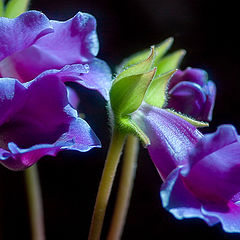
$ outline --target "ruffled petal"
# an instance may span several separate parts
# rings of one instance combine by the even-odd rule
[[[151,143],[148,147],[148,150],[152,159],[162,178],[165,179],[172,170],[176,168],[176,166],[186,163],[189,151],[196,143],[202,135],[195,127],[186,121],[179,117],[165,110],[154,107],[147,104],[142,104],[141,108],[136,111],[132,116],[132,118],[141,128],[149,138]]]
[[[25,95],[25,91],[27,96],[24,103],[16,101],[8,105],[20,105],[17,111],[10,115],[0,127],[0,162],[10,169],[17,170],[22,170],[32,165],[44,155],[50,155],[54,156],[61,150],[71,149],[84,152],[89,150],[94,147],[100,147],[100,142],[99,140],[86,122],[78,117],[77,112],[68,103],[66,87],[59,77],[53,74],[43,74],[32,81],[28,83],[22,84],[16,80],[12,79],[15,84],[11,84],[10,87],[19,85],[26,90],[16,92],[11,88],[16,99],[18,95]],[[6,89],[2,94],[3,103],[9,102],[6,96],[8,92]],[[3,86],[7,89],[8,85]]]
[[[43,14],[39,12],[35,11],[29,11],[25,13],[14,19],[4,18],[5,17],[0,18],[0,33],[1,37],[0,40],[0,61],[13,53],[21,51],[29,47],[35,43],[38,39],[49,33],[53,32],[53,29],[47,17]],[[2,63],[1,65],[1,71],[2,69]]]
[[[90,89],[94,89],[99,91],[103,97],[107,100],[109,100],[109,92],[111,87],[112,81],[112,77],[111,70],[107,64],[102,60],[95,58],[94,58],[92,62],[89,63],[89,72],[86,74],[82,74],[81,78],[74,80],[77,82],[81,84]]]
[[[240,180],[240,145],[239,138],[233,126],[228,125],[224,125],[219,127],[216,133],[208,134],[201,138],[189,154],[189,165],[187,164],[174,170],[167,178],[163,186],[160,194],[165,208],[169,210],[176,217],[180,219],[184,218],[195,217],[203,219],[210,225],[213,223],[221,222],[224,230],[228,232],[240,232],[240,188],[239,184]]]
[[[202,211],[206,216],[217,218],[221,223],[224,230],[224,231],[232,233],[240,233],[240,205],[232,202],[228,202],[226,206],[222,207],[217,206],[213,205],[205,205]]]
[[[87,88],[94,90],[97,90],[107,101],[109,98],[109,92],[111,85],[111,73],[109,68],[105,62],[101,60],[95,58],[92,63],[83,65],[81,64],[76,64],[68,65],[64,66],[61,70],[54,69],[43,72],[40,76],[43,77],[43,76],[48,77],[46,76],[54,75],[58,77],[62,82],[76,82]]]
[[[43,72],[50,69],[60,69],[67,65],[91,62],[98,52],[99,46],[96,31],[96,21],[94,17],[88,14],[80,12],[66,22],[50,21],[54,30],[54,34],[49,34],[39,39],[35,44],[28,48],[23,48],[22,51],[13,51],[11,56],[4,60],[0,69],[1,75],[4,77],[13,77],[18,79],[22,82],[30,81]]]
[[[192,218],[199,218],[205,220],[208,225],[216,224],[219,220],[213,216],[208,216],[210,217],[205,216],[201,210],[202,205],[200,201],[187,189],[182,180],[181,173],[182,168],[177,168],[171,172],[164,183],[161,188],[160,194],[161,200],[162,198],[163,207],[173,214],[177,219]]]
[[[101,145],[100,141],[95,134],[88,124],[84,120],[80,118],[76,118],[75,120],[71,121],[68,131],[61,136],[55,143],[57,146],[61,146],[62,151],[63,150],[65,149],[70,150],[75,150],[83,152],[89,151],[91,149],[95,147],[101,147]]]
[[[44,156],[48,155],[51,156],[56,156],[59,151],[60,151],[60,147],[52,144],[38,144],[26,149],[22,149],[18,147],[15,143],[11,142],[8,147],[9,147],[9,152],[4,154],[6,155],[5,156],[0,154],[0,160],[1,164],[2,164],[9,169],[16,171],[24,170],[25,169],[31,166]]]

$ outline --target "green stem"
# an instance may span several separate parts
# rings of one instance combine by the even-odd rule
[[[31,225],[32,235],[32,240],[45,240],[44,222],[43,209],[41,191],[39,179],[38,170],[36,165],[33,165],[33,166],[25,170],[25,175],[26,189],[28,200],[29,212]]]
[[[120,180],[118,193],[114,211],[109,233],[108,234],[107,240],[120,240],[123,230],[130,202],[131,195],[135,176],[137,163],[137,159],[139,147],[138,140],[135,136],[129,134],[127,141],[124,154],[123,165]]]
[[[99,240],[100,238],[102,227],[106,209],[108,202],[112,186],[116,171],[118,165],[122,150],[125,140],[125,134],[120,133],[116,130],[114,130],[109,148],[107,157],[102,175],[102,176],[99,187],[97,196],[91,224],[88,240]]]

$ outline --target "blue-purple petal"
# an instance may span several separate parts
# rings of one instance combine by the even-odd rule
[[[147,104],[142,104],[141,108],[132,114],[132,118],[141,128],[150,139],[150,145],[148,146],[148,150],[152,159],[162,178],[165,179],[172,170],[176,168],[176,166],[184,164],[187,160],[187,157],[190,149],[195,145],[198,140],[202,135],[195,127],[186,121],[176,115],[171,113],[166,110],[151,106]]]
[[[94,133],[86,122],[78,117],[77,111],[72,108],[68,103],[66,86],[56,74],[43,74],[30,82],[23,84],[13,78],[9,82],[4,79],[0,79],[0,83],[2,83],[1,94],[0,94],[2,101],[0,105],[8,105],[12,108],[18,111],[13,111],[4,118],[0,127],[0,162],[10,169],[17,170],[22,170],[32,165],[42,157],[46,155],[50,155],[55,156],[59,151],[68,149],[82,151],[87,151],[94,147],[100,147],[100,142]],[[9,86],[13,97],[8,98],[8,90]],[[22,94],[26,96],[23,102],[14,99],[21,99]],[[19,86],[20,91],[14,91],[13,86]]]
[[[205,135],[192,149],[189,154],[189,163],[174,170],[168,177],[161,190],[161,196],[165,208],[175,215],[178,219],[193,217],[197,217],[203,219],[210,225],[214,223],[221,222],[224,230],[228,232],[240,232],[240,184],[240,146],[239,137],[234,127],[230,125],[221,125],[215,133]]]
[[[215,100],[216,93],[216,89],[215,85],[212,81],[208,81],[208,77],[206,72],[200,69],[194,68],[187,68],[185,71],[178,70],[171,79],[169,83],[168,90],[169,97],[165,108],[171,108],[177,111],[187,115],[201,121],[211,121]]]
[[[10,55],[16,52],[19,52],[32,45],[40,38],[48,34],[53,32],[53,29],[48,19],[45,15],[40,12],[36,11],[29,11],[24,13],[15,19],[11,19],[2,17],[0,19],[0,36],[1,34],[0,43],[0,61]]]

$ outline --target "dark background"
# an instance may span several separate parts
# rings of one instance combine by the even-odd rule
[[[88,12],[96,17],[98,24],[98,31],[100,46],[99,58],[106,60],[114,71],[115,66],[120,63],[122,59],[137,51],[147,48],[151,45],[158,43],[168,37],[172,36],[176,39],[171,51],[182,48],[186,49],[187,53],[182,64],[182,69],[188,66],[204,68],[209,74],[209,78],[215,81],[218,89],[215,109],[212,123],[208,131],[214,131],[219,124],[228,123],[234,124],[239,131],[239,98],[240,92],[238,39],[237,34],[239,30],[238,9],[232,1],[182,0],[124,0],[120,1],[100,0],[57,0],[33,0],[30,8],[42,11],[51,19],[65,20],[71,17],[78,11]],[[56,158],[46,157],[39,162],[39,168],[45,212],[46,234],[48,239],[87,239],[88,231],[98,185],[100,178],[109,141],[109,132],[105,103],[100,96],[90,91],[78,88],[82,100],[79,110],[86,113],[86,119],[102,141],[103,148],[92,150],[86,153],[70,152],[60,153]],[[134,190],[122,240],[136,239],[140,240],[151,239],[171,239],[176,236],[181,239],[240,239],[240,234],[228,234],[223,232],[220,225],[209,228],[203,221],[197,219],[177,220],[162,208],[159,193],[161,181],[145,149],[141,148]],[[30,239],[28,217],[24,184],[23,172],[11,172],[0,165],[0,239],[6,240],[15,239]],[[115,183],[106,217],[102,239],[105,239],[116,192],[116,185]]]

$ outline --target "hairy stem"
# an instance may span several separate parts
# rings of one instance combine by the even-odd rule
[[[123,146],[125,141],[125,135],[117,131],[119,130],[114,130],[108,152],[103,172],[98,191],[92,219],[89,235],[88,240],[99,240],[100,238],[102,228],[105,214],[112,186],[116,172],[116,171],[122,151]]]
[[[107,240],[120,240],[123,230],[128,210],[135,176],[137,163],[137,159],[139,147],[138,140],[135,136],[131,135],[127,139],[124,155],[123,164],[120,180],[118,193],[114,211],[113,216],[108,235]]]

